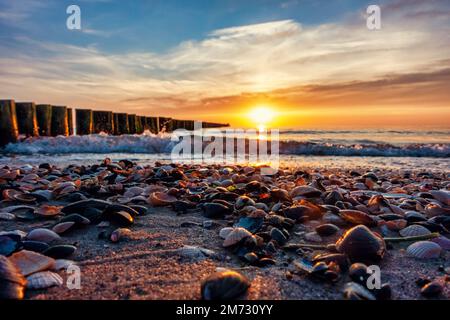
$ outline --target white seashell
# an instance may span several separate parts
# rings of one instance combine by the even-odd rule
[[[64,283],[62,277],[57,274],[53,272],[47,271],[43,271],[45,272],[39,272],[31,275],[27,277],[27,289],[43,289],[55,286],[60,286]]]
[[[190,259],[199,260],[204,259],[208,257],[213,257],[217,255],[214,251],[205,248],[193,246],[186,245],[176,250],[178,254],[182,256]]]
[[[4,221],[14,220],[15,218],[16,217],[12,214],[7,212],[0,212],[0,220],[6,220]]]
[[[244,228],[240,227],[236,228],[234,228],[226,237],[223,243],[223,247],[227,247],[232,246],[244,239],[252,236],[253,235],[249,231]]]
[[[442,248],[437,244],[433,242],[429,241],[418,241],[408,246],[407,251],[406,249],[407,254],[413,257],[420,259],[429,259],[438,258],[440,255]]]
[[[219,236],[223,239],[224,239],[228,236],[230,232],[232,232],[234,228],[230,227],[226,227],[222,228],[219,232]]]
[[[56,240],[61,240],[60,236],[52,230],[43,228],[37,228],[28,233],[27,237],[27,240],[39,241],[49,243]]]
[[[400,235],[403,237],[418,236],[427,235],[431,233],[426,227],[419,225],[411,225],[399,231]]]

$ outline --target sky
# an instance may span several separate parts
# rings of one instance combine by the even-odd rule
[[[284,128],[411,128],[415,129],[450,128],[450,1],[446,0],[357,0],[283,0],[279,1],[261,0],[154,0],[142,1],[86,0],[82,1],[46,0],[0,0],[0,98],[85,108],[208,121],[227,122],[236,127],[250,127],[255,125],[252,109],[262,106],[272,109],[274,116],[269,126]],[[375,3],[381,7],[381,30],[368,30],[366,7]],[[74,3],[81,8],[81,30],[68,30],[66,8]]]

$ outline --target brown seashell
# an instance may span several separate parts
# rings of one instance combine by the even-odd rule
[[[62,206],[58,206],[44,205],[34,211],[35,214],[46,217],[52,217],[57,215],[61,213]]]
[[[406,250],[407,254],[412,257],[420,259],[432,259],[437,258],[439,257],[442,250],[442,248],[436,243],[429,241],[419,241],[410,245]]]
[[[398,219],[394,220],[387,221],[384,223],[389,230],[398,231],[404,229],[407,225],[407,221],[403,219]]]
[[[111,241],[115,243],[128,237],[132,234],[131,230],[127,228],[119,228],[115,230],[114,230],[111,235],[110,238]]]
[[[148,201],[151,205],[156,206],[166,206],[170,205],[176,201],[178,199],[175,197],[162,192],[154,192],[150,194]]]
[[[353,224],[362,224],[368,226],[374,226],[377,224],[375,219],[373,217],[366,213],[361,211],[355,210],[340,210],[339,212],[339,216],[346,221]]]
[[[61,240],[60,236],[52,230],[43,228],[38,228],[29,232],[26,237],[27,240],[38,241],[49,243],[55,241]]]
[[[23,299],[24,295],[24,288],[26,284],[26,280],[15,265],[9,259],[2,255],[0,255],[0,300],[7,299]]]
[[[290,196],[293,198],[301,196],[304,197],[309,198],[313,198],[320,197],[322,193],[323,192],[313,187],[306,185],[302,185],[296,187],[290,191]]]
[[[250,237],[253,235],[249,231],[244,228],[240,227],[236,228],[234,228],[226,237],[223,243],[223,247],[227,247],[232,246],[238,243],[242,240],[246,238]]]
[[[419,225],[411,225],[399,231],[399,234],[403,237],[418,236],[427,235],[431,233],[426,227]]]
[[[18,193],[13,195],[13,198],[17,201],[25,203],[33,203],[38,199],[32,195],[23,193]]]
[[[54,259],[38,253],[32,251],[22,250],[15,253],[9,257],[10,261],[13,262],[24,276],[27,276],[34,273],[52,268],[54,264]]]
[[[450,215],[450,209],[444,208],[438,204],[436,203],[432,203],[427,205],[426,204],[425,210],[424,208],[425,213],[428,217],[432,217],[440,215]]]
[[[72,221],[67,221],[69,222],[64,222],[56,224],[51,230],[58,234],[62,234],[70,230],[76,223]]]
[[[336,247],[337,251],[348,255],[349,259],[353,262],[377,261],[383,258],[386,246],[384,240],[379,236],[372,232],[365,225],[358,225],[348,230],[336,243]]]
[[[237,298],[243,295],[247,290],[250,286],[250,281],[243,275],[235,271],[226,269],[215,273],[211,275],[202,282],[201,287],[201,293],[202,299],[207,300],[229,300]]]
[[[57,274],[53,272],[48,271],[44,271],[42,272],[38,272],[31,275],[27,277],[27,289],[34,290],[40,289],[44,289],[55,286],[60,286],[64,283],[62,277]]]
[[[434,198],[440,202],[448,206],[450,206],[450,192],[446,190],[430,190],[429,192],[433,197]]]

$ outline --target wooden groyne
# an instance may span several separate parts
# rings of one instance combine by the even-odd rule
[[[155,134],[162,132],[171,132],[178,129],[194,130],[194,120],[188,120],[174,119],[169,117],[145,116],[123,113],[116,113],[109,111],[102,111],[87,109],[74,109],[63,106],[55,106],[48,104],[36,104],[33,102],[16,102],[11,99],[0,100],[0,148],[9,143],[15,142],[22,136],[28,137],[33,136],[56,136],[60,135],[67,136],[75,134],[80,135],[86,135],[103,132],[112,135],[135,134],[142,134],[145,130]],[[229,124],[202,122],[202,128],[216,128],[229,126]]]

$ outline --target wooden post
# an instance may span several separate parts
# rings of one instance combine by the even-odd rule
[[[19,134],[23,134],[27,137],[34,136],[38,136],[38,127],[36,115],[36,105],[32,102],[25,102],[23,103],[16,103],[16,113],[18,126]]]
[[[171,132],[172,130],[172,120],[171,118],[163,117],[159,117],[159,131],[161,131],[164,127],[166,128],[166,132]]]
[[[136,134],[136,115],[134,114],[130,114],[129,116],[128,114],[129,129],[129,133],[132,134]]]
[[[147,129],[151,131],[150,132],[154,133],[158,133],[159,129],[157,121],[158,118],[156,117],[146,117]]]
[[[48,104],[38,104],[40,105],[36,105],[36,113],[38,129],[38,132],[40,136],[51,136],[52,120],[52,106]]]
[[[56,136],[60,135],[67,136],[69,135],[68,118],[67,114],[67,107],[65,106],[52,106],[51,132],[52,136]]]
[[[93,111],[89,109],[76,109],[76,127],[77,135],[88,135],[93,133]]]
[[[93,113],[94,133],[98,133],[103,132],[110,134],[113,134],[114,132],[113,113],[109,111],[93,111]]]
[[[72,108],[68,108],[67,110],[68,116],[68,123],[69,135],[73,135],[74,134],[73,117],[73,113]]]
[[[136,134],[140,134],[142,133],[141,122],[141,118],[140,116],[136,116],[135,119],[136,130]]]
[[[116,134],[120,135],[124,134],[128,134],[130,133],[130,129],[129,125],[128,116],[126,113],[116,113],[115,115],[116,119],[115,128]]]
[[[18,137],[18,127],[17,123],[15,101],[13,100],[0,100],[0,148],[6,145],[9,143],[13,143],[17,141]]]

